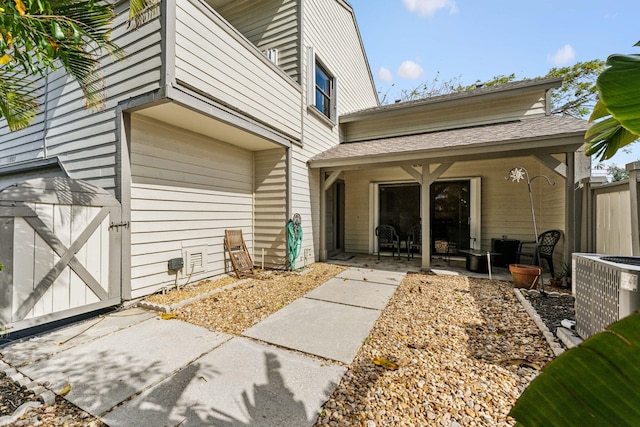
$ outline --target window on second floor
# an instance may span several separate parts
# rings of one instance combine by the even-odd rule
[[[308,102],[310,110],[315,113],[335,124],[337,120],[336,114],[337,86],[337,79],[329,70],[323,62],[319,60],[315,54],[314,49],[310,47],[309,52],[309,66],[308,75],[310,76],[308,88]]]
[[[326,70],[323,66],[316,61],[315,68],[315,107],[327,117],[327,118],[332,119],[333,94],[334,90],[333,78]]]

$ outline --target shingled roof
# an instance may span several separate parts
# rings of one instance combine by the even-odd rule
[[[432,105],[459,100],[464,101],[477,96],[485,96],[493,94],[501,94],[506,92],[515,91],[527,92],[538,90],[546,90],[560,87],[563,79],[559,77],[551,78],[538,78],[505,83],[498,85],[478,87],[474,89],[442,95],[374,107],[345,114],[340,117],[341,122],[349,122],[369,115],[418,107]]]
[[[484,153],[513,152],[539,149],[548,152],[553,152],[553,148],[558,148],[558,152],[563,152],[568,147],[575,151],[580,145],[585,132],[590,126],[587,121],[559,116],[543,116],[492,124],[438,131],[358,142],[340,144],[311,158],[309,162],[311,167],[327,167],[365,161],[377,163],[405,160],[412,158],[429,158],[445,156],[449,157]],[[558,147],[559,140],[564,140],[565,148]]]

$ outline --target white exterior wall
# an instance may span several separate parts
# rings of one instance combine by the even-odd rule
[[[421,110],[401,109],[394,113],[388,112],[382,117],[367,118],[345,124],[343,139],[349,142],[374,139],[461,127],[472,126],[519,119],[545,114],[545,94],[543,90],[537,91],[497,98],[487,98],[481,99],[467,98],[462,102],[441,105],[431,110]]]
[[[254,46],[232,27],[209,6],[201,0],[178,0],[177,5],[176,16],[176,62],[175,77],[178,82],[194,88],[248,116],[296,139],[300,139],[300,107],[301,97],[299,85],[273,64]]]
[[[291,214],[297,213],[301,214],[304,234],[301,257],[306,249],[311,251],[311,259],[318,259],[320,232],[319,172],[315,170],[310,171],[306,163],[310,157],[331,147],[338,144],[340,140],[339,129],[337,125],[332,126],[316,114],[309,112],[307,96],[307,84],[314,84],[315,75],[308,76],[308,48],[313,47],[316,55],[338,81],[337,96],[337,115],[377,105],[377,95],[370,78],[368,65],[362,49],[353,16],[341,1],[331,0],[303,1],[302,11],[303,45],[302,59],[303,89],[304,106],[303,111],[303,147],[292,147],[291,196]]]
[[[188,277],[190,272],[185,269],[178,279],[178,283],[182,285],[188,280],[192,282],[225,272],[223,240],[225,229],[241,229],[249,250],[253,249],[253,153],[225,143],[183,130],[169,127],[153,120],[138,118],[134,115],[132,122],[131,161],[132,165],[131,252],[131,278],[133,298],[151,293],[164,286],[173,286],[176,277],[168,272],[167,263],[170,258],[184,257],[188,248],[201,247],[206,251],[206,270]]]
[[[287,154],[285,149],[274,149],[255,152],[254,156],[255,162],[254,168],[255,172],[254,225],[254,264],[261,266],[264,252],[264,267],[282,269],[287,268],[287,238],[286,234],[287,212],[286,198],[287,194],[287,171],[286,162]]]
[[[531,176],[544,174],[555,180],[556,185],[550,187],[543,179],[536,179],[532,184],[533,197],[538,233],[552,229],[564,230],[564,202],[553,205],[548,204],[546,200],[564,200],[565,189],[564,179],[531,158],[511,158],[507,159],[455,163],[441,176],[440,180],[481,177],[481,249],[488,249],[491,245],[491,238],[499,238],[505,235],[510,238],[527,241],[534,240],[533,226],[528,192],[526,182],[515,183],[504,179],[509,170],[516,166],[526,167]],[[347,171],[343,173],[345,183],[346,203],[345,230],[345,248],[347,252],[365,253],[369,252],[371,231],[376,225],[371,223],[370,198],[370,183],[414,182],[410,176],[400,168],[376,168],[360,171]],[[555,249],[554,254],[562,254],[563,240]]]
[[[220,8],[215,9],[261,51],[276,48],[278,52],[278,61],[276,65],[284,71],[293,79],[298,82],[300,81],[299,70],[299,47],[298,21],[299,9],[297,0],[247,0],[243,1],[233,1]]]
[[[85,101],[77,84],[69,79],[62,70],[50,75],[47,80],[48,95],[46,104],[32,126],[22,131],[10,133],[6,125],[0,129],[0,167],[11,163],[55,156],[60,158],[72,178],[83,179],[95,185],[112,191],[116,186],[116,145],[119,135],[116,120],[116,106],[122,100],[157,89],[160,85],[161,49],[160,22],[156,19],[134,31],[127,28],[128,6],[126,2],[117,7],[117,16],[113,23],[112,40],[126,52],[127,56],[120,61],[107,56],[102,59],[106,88],[106,102],[104,111],[93,111],[85,109]]]

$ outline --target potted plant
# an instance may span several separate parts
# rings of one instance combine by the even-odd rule
[[[519,264],[510,264],[509,267],[514,283],[514,287],[521,288],[533,288],[537,285],[541,275],[543,271],[541,267],[533,265]]]
[[[523,179],[527,184],[533,229],[536,246],[536,251],[538,251],[538,233],[531,186],[531,182],[538,178],[544,178],[548,185],[555,186],[555,182],[545,175],[539,175],[530,177],[526,168],[522,167],[513,167],[504,179],[519,183]],[[533,288],[540,282],[542,286],[541,276],[543,272],[541,265],[510,264],[509,267],[514,283],[514,287],[521,287]]]
[[[565,274],[564,269],[560,271],[556,271],[554,275],[550,280],[550,286],[555,287],[562,287],[563,285],[563,279],[565,278]]]

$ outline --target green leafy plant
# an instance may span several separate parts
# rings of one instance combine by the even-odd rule
[[[640,137],[640,55],[627,55],[616,54],[609,56],[606,62],[607,67],[599,76],[596,84],[600,98],[593,111],[589,121],[596,121],[584,136],[587,142],[586,154],[599,156],[601,161],[610,159],[618,150],[635,141]],[[640,47],[640,41],[634,45]]]
[[[519,398],[509,414],[518,421],[517,425],[529,427],[538,426],[637,426],[640,419],[640,334],[640,313],[637,312],[605,328],[604,332],[594,335],[579,346],[564,353],[546,366],[543,371],[529,386]]]

